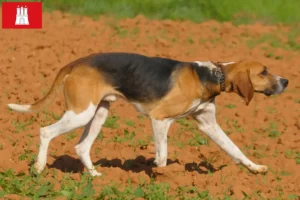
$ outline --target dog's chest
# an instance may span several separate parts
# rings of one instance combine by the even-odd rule
[[[193,114],[198,112],[205,108],[206,106],[210,101],[204,101],[200,99],[197,99],[193,100],[193,101],[190,106],[187,110],[187,111],[178,116],[179,118],[184,117],[189,115],[193,115]]]

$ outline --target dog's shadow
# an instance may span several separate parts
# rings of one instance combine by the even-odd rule
[[[76,159],[68,155],[63,155],[61,156],[55,157],[54,156],[55,160],[51,165],[48,165],[48,168],[52,168],[57,169],[63,172],[72,173],[80,173],[84,171],[84,166],[80,160],[81,159]]]
[[[125,171],[131,171],[135,173],[140,173],[138,172],[144,171],[150,177],[154,177],[157,175],[152,171],[156,166],[154,163],[154,158],[147,159],[143,156],[139,156],[134,159],[128,159],[123,162],[117,158],[109,160],[105,158],[101,159],[94,163],[94,165],[108,168],[115,167],[119,168]],[[54,168],[59,170],[63,172],[72,173],[82,173],[84,170],[84,166],[80,160],[67,155],[61,155],[63,156],[56,157],[54,162],[50,165],[47,166],[50,168]],[[212,165],[205,161],[203,161],[198,164],[194,162],[185,164],[185,170],[191,172],[196,171],[200,174],[204,174],[213,173],[220,170],[227,165],[222,165],[216,168]],[[167,159],[168,165],[175,163],[179,163],[178,159],[174,160]]]
[[[220,170],[228,165],[222,165],[216,168],[211,164],[206,161],[203,161],[198,164],[194,162],[193,163],[189,163],[185,164],[185,170],[190,171],[188,172],[196,171],[201,174],[206,174],[213,173]]]
[[[148,159],[147,159],[143,156],[139,156],[134,159],[130,159],[123,161],[117,158],[113,159],[110,160],[105,158],[101,159],[94,163],[95,166],[99,165],[102,167],[108,167],[106,168],[116,167],[121,169],[125,171],[131,171],[135,173],[140,173],[138,172],[144,171],[150,177],[154,177],[157,175],[153,172],[153,168],[157,166],[154,163],[154,158]],[[84,166],[80,160],[67,155],[61,155],[63,156],[56,157],[54,162],[50,165],[47,166],[50,168],[54,168],[59,170],[63,172],[76,173],[82,173],[84,170]],[[169,164],[178,163],[180,162],[176,159],[177,160],[172,160],[168,159],[167,162]]]

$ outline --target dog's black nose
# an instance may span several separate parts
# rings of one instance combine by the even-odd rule
[[[288,85],[288,82],[290,82],[286,79],[282,79],[284,78],[280,79],[281,84],[285,87],[289,86]]]

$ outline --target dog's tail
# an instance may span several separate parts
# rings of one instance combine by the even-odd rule
[[[12,104],[8,104],[8,107],[12,109],[13,110],[26,113],[27,112],[36,112],[41,110],[51,102],[53,101],[56,96],[56,95],[60,90],[62,87],[65,76],[70,73],[73,67],[72,65],[67,65],[60,70],[55,79],[52,85],[50,90],[47,94],[47,95],[43,97],[43,98],[31,105],[26,105]]]

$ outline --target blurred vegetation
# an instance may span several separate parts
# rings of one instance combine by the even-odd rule
[[[192,20],[190,21],[199,22],[211,19],[219,21],[232,21],[237,24],[245,24],[259,21],[265,23],[295,23],[300,22],[300,14],[299,10],[300,6],[300,0],[39,0],[43,2],[43,9],[46,11],[56,10],[94,17],[101,15],[113,15],[119,18],[123,18],[127,17],[131,18],[141,14],[151,19]],[[9,1],[18,1],[16,0],[6,0]],[[27,2],[31,0],[23,0]],[[2,2],[5,0],[0,0]]]

